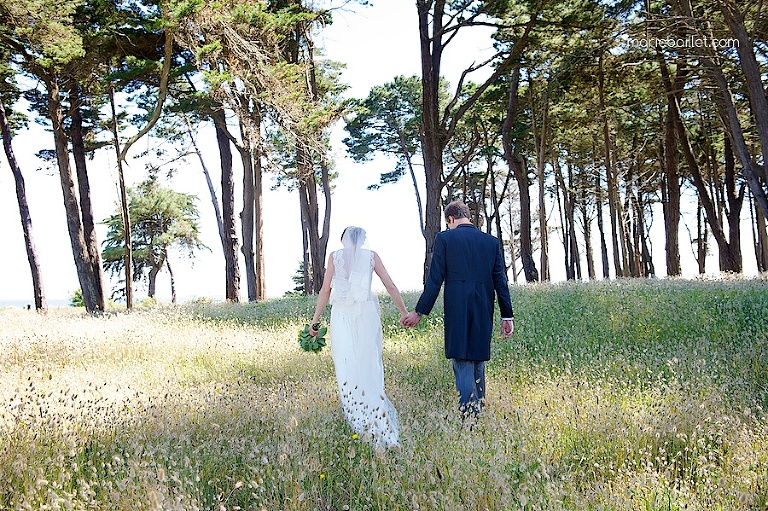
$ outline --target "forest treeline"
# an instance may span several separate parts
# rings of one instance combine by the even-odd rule
[[[328,60],[317,43],[339,9],[366,9],[366,1],[244,0],[209,2],[202,0],[17,0],[0,5],[0,120],[6,157],[13,172],[37,307],[47,308],[23,176],[14,154],[13,137],[31,120],[44,123],[53,135],[51,148],[38,153],[56,168],[61,181],[71,247],[86,309],[94,313],[107,307],[104,271],[121,272],[127,306],[133,307],[132,282],[158,274],[170,246],[198,247],[195,207],[183,196],[156,185],[160,167],[149,169],[150,178],[137,189],[126,189],[123,167],[135,142],[148,135],[171,142],[157,156],[170,164],[187,156],[198,157],[207,180],[225,262],[221,277],[227,301],[238,301],[243,284],[250,302],[265,298],[263,193],[266,178],[291,189],[300,199],[303,249],[298,288],[314,294],[322,283],[332,212],[332,183],[336,175],[329,139],[331,127],[344,122],[348,154],[360,162],[385,153],[396,163],[376,187],[405,178],[413,183],[412,207],[418,212],[427,269],[446,200],[460,197],[472,208],[478,226],[502,239],[510,275],[530,281],[549,281],[551,265],[564,263],[567,279],[681,275],[681,203],[693,197],[699,203],[691,237],[702,274],[708,250],[717,250],[720,271],[741,273],[744,257],[755,257],[758,271],[768,271],[768,177],[763,159],[768,147],[768,102],[765,89],[767,16],[760,1],[684,0],[601,2],[594,0],[419,0],[404,2],[403,23],[418,24],[421,75],[395,77],[358,99],[346,99],[340,73],[344,63]],[[95,151],[113,151],[117,160],[122,210],[110,218],[108,247],[101,249],[92,209],[88,162]],[[444,55],[461,55],[459,33],[491,29],[494,53],[470,65],[454,84],[442,77]],[[195,139],[202,126],[211,126],[216,135],[221,183],[215,182]],[[664,218],[666,269],[654,268],[648,230],[659,211]],[[741,247],[741,219],[749,217],[753,247]],[[565,257],[551,260],[548,245],[562,241]],[[235,195],[242,197],[243,210],[235,211]],[[150,191],[164,198],[140,201]]]

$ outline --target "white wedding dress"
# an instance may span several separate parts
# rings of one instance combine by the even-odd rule
[[[376,447],[390,447],[398,445],[399,427],[397,412],[384,392],[384,375],[382,359],[382,331],[378,298],[370,289],[374,264],[373,252],[361,247],[363,240],[351,240],[343,238],[345,248],[333,253],[334,271],[330,301],[332,305],[330,325],[330,343],[343,412],[350,426],[360,437],[369,441]]]

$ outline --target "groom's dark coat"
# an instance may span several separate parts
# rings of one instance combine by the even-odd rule
[[[459,224],[453,229],[441,232],[436,236],[433,255],[424,290],[414,310],[421,314],[429,314],[444,283],[445,345],[446,358],[480,361],[489,360],[494,310],[494,291],[498,298],[501,318],[512,318],[513,312],[500,242],[497,238],[483,232],[470,224]]]

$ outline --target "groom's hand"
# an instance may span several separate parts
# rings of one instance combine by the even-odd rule
[[[505,319],[507,320],[502,320],[501,327],[501,334],[504,339],[509,338],[512,334],[514,330],[514,325],[513,320],[509,319]]]

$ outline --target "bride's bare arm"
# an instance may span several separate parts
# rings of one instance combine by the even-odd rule
[[[374,252],[374,270],[384,285],[387,291],[400,311],[401,315],[401,319],[407,315],[408,311],[397,287],[389,275],[380,258],[377,253]]]
[[[331,291],[331,284],[334,272],[333,253],[329,257],[322,286],[318,295],[318,299],[315,312],[310,327],[310,334],[314,336],[319,332],[311,326],[319,322],[320,318],[328,303]]]

